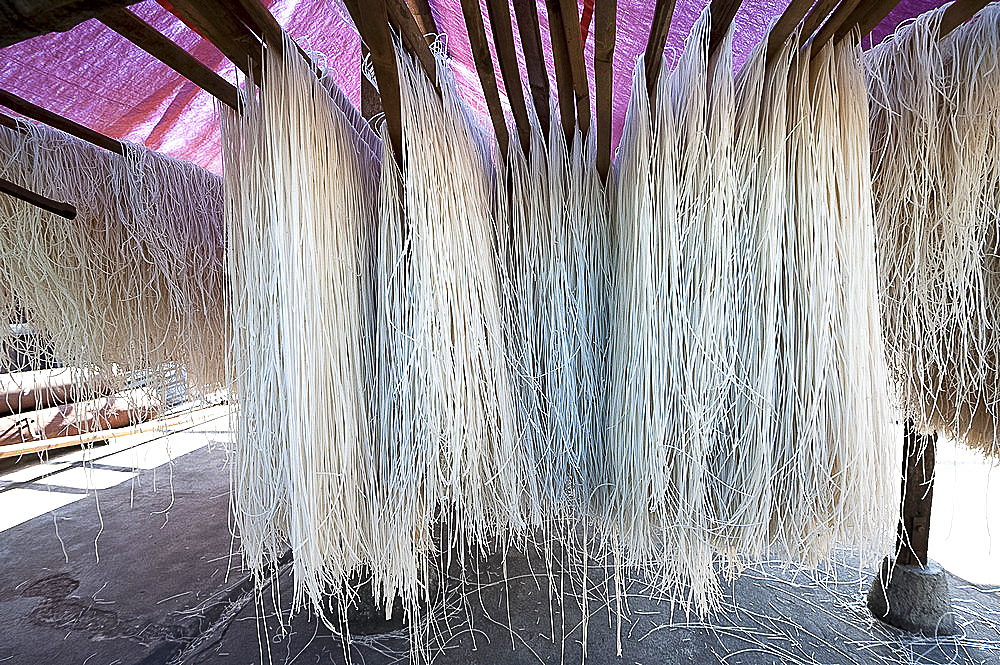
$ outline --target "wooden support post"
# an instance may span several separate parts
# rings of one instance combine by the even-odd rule
[[[927,566],[928,547],[932,502],[935,458],[936,434],[924,435],[917,433],[914,429],[911,421],[907,420],[904,430],[901,494],[901,513],[897,536],[896,564]]]

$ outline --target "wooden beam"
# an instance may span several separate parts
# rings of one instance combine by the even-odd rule
[[[25,129],[19,121],[14,118],[3,113],[0,113],[0,125],[16,131],[25,131]]]
[[[548,140],[550,117],[550,87],[544,59],[536,3],[532,0],[513,0],[513,6],[519,31],[534,108],[544,137]]]
[[[570,66],[570,60],[562,14],[558,0],[546,0],[546,4],[556,81],[557,97],[561,121],[566,139],[568,145],[572,140],[575,124],[575,105],[572,76]]]
[[[513,117],[522,153],[526,158],[530,153],[530,141],[531,129],[517,59],[510,14],[506,0],[487,0],[487,10],[489,14],[497,56],[497,60]]]
[[[662,65],[662,58],[675,6],[677,0],[657,0],[644,56],[647,92],[651,102],[655,97],[655,93]]]
[[[259,84],[263,66],[261,46],[262,36],[253,34],[244,23],[235,17],[232,4],[224,6],[213,0],[172,0],[171,4],[174,10],[182,19],[210,41],[244,74]]]
[[[143,21],[129,10],[115,8],[99,14],[98,20],[181,75],[211,94],[217,99],[234,109],[238,109],[240,105],[239,93],[235,87],[173,42]]]
[[[502,155],[507,157],[509,145],[509,136],[502,108],[490,51],[478,0],[462,0],[461,3],[473,56],[498,144]]]
[[[862,40],[869,35],[892,11],[899,3],[900,0],[884,0],[881,2],[873,3],[869,11],[859,23],[860,37]]]
[[[805,16],[813,4],[813,0],[792,0],[768,34],[766,57],[768,62],[772,62],[788,39]]]
[[[124,148],[120,142],[52,112],[46,110],[5,90],[0,90],[0,104],[26,117],[59,130],[104,149],[120,154],[124,154]]]
[[[431,8],[428,0],[406,0],[406,4],[427,44],[431,44],[439,32],[435,22]]]
[[[617,0],[596,0],[594,20],[594,41],[595,45],[594,58],[597,136],[596,147],[596,168],[603,183],[607,182],[611,159],[611,145],[613,114],[613,105],[614,69],[613,65],[616,36]]]
[[[21,200],[49,212],[70,220],[75,219],[77,215],[76,209],[73,205],[48,198],[29,190],[1,177],[0,179],[0,192]]]
[[[383,112],[380,96],[378,91],[373,83],[369,81],[368,77],[362,71],[361,76],[360,101],[360,111],[363,118],[371,124],[372,119]],[[362,44],[362,60],[371,54],[366,45]]]
[[[742,0],[712,0],[710,12],[711,18],[711,25],[708,48],[709,60],[713,60],[716,56],[734,19],[735,15],[741,6]]]
[[[559,0],[560,11],[565,34],[571,77],[575,98],[577,125],[584,139],[589,132],[591,119],[591,110],[588,81],[580,29],[580,20],[576,0]]]
[[[370,50],[372,63],[375,73],[391,147],[398,165],[402,168],[403,147],[402,134],[401,103],[398,72],[396,58],[389,30],[387,10],[384,0],[371,0],[362,11],[358,0],[348,0],[345,4],[364,42]]]
[[[799,42],[800,45],[807,43],[815,32],[819,29],[830,16],[831,12],[836,8],[839,0],[818,0],[803,20],[802,25]]]
[[[401,35],[405,49],[415,56],[431,82],[437,87],[436,62],[422,31],[413,15],[404,0],[385,0],[390,24]]]
[[[836,38],[842,28],[861,3],[861,0],[842,0],[836,9],[819,31],[814,39],[814,43],[820,47],[827,42]]]
[[[940,28],[939,38],[943,38],[949,34],[955,29],[970,19],[987,5],[992,0],[956,0],[953,4],[946,9],[942,18]]]

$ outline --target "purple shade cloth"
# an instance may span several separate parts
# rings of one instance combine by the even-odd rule
[[[212,97],[94,19],[63,33],[51,33],[0,49],[0,86],[34,103],[112,137],[125,139],[197,163],[219,174],[222,169],[215,104]],[[306,48],[318,53],[338,84],[356,106],[360,99],[360,39],[340,0],[270,0],[266,3],[281,25]],[[650,0],[619,0],[614,65],[613,112],[613,145],[617,145],[621,133],[636,57],[644,52],[655,3]],[[431,0],[433,15],[451,57],[457,84],[485,127],[489,125],[487,110],[473,60],[459,0]],[[131,7],[139,16],[232,83],[237,80],[233,65],[213,46],[152,0]],[[739,68],[787,4],[787,0],[746,0],[735,17],[734,62]],[[664,67],[674,67],[692,25],[709,0],[679,0],[676,5],[665,50]],[[904,0],[872,34],[876,41],[885,37],[902,21],[941,4],[932,0]],[[539,1],[540,25],[545,59],[550,81],[555,81],[545,4]],[[593,86],[593,24],[584,46],[592,101],[595,97]],[[522,81],[527,79],[516,22],[511,11]],[[495,57],[485,0],[481,0],[490,46]],[[504,90],[498,67],[493,66],[502,94]]]

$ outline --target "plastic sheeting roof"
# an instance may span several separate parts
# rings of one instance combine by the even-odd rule
[[[64,33],[51,33],[0,49],[0,87],[43,107],[110,136],[126,139],[201,165],[220,174],[222,169],[214,102],[211,96],[96,20],[89,20]],[[334,79],[357,106],[360,92],[360,39],[341,0],[264,0],[281,25],[306,48],[321,54]],[[655,4],[652,0],[618,0],[617,34],[614,60],[613,145],[617,145],[623,123],[635,58],[644,51]],[[459,85],[487,127],[488,115],[473,61],[459,0],[430,0],[436,24],[447,45]],[[203,39],[156,2],[148,0],[132,7],[132,11],[231,82],[237,82],[234,67],[209,41]],[[738,68],[788,4],[787,0],[745,0],[735,19],[734,57]],[[678,0],[671,24],[665,54],[665,66],[672,67],[682,49],[687,33],[709,0]],[[903,21],[942,4],[941,0],[903,0],[866,41],[866,47],[881,40]],[[539,2],[542,38],[550,80],[554,80],[544,3]],[[593,26],[586,42],[586,57],[593,99]],[[523,80],[527,80],[518,35],[514,29]],[[493,49],[485,0],[480,0]]]

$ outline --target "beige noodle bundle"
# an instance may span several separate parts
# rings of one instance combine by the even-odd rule
[[[371,529],[389,526],[379,522],[370,489],[372,337],[370,236],[375,222],[375,190],[378,166],[352,122],[314,75],[311,65],[287,43],[282,53],[269,51],[261,88],[250,90],[242,116],[227,112],[223,128],[233,313],[232,370],[236,401],[233,503],[248,563],[260,575],[286,542],[292,547],[297,606],[307,598],[322,609],[326,593],[342,593],[347,576],[372,557]]]
[[[1000,415],[1000,261],[1000,146],[997,139],[1000,117],[1000,6],[993,4],[940,40],[941,8],[900,27],[894,35],[865,55],[870,95],[873,183],[881,264],[880,287],[888,362],[903,412],[921,432],[938,431],[994,457],[1000,455],[996,418]]]
[[[75,219],[67,220],[5,195],[0,202],[0,298],[3,334],[21,319],[50,343],[57,361],[80,369],[80,382],[89,377],[115,390],[138,383],[165,391],[174,379],[177,366],[183,367],[191,391],[214,391],[225,379],[226,318],[228,309],[225,284],[221,181],[218,177],[194,165],[160,155],[140,146],[123,142],[124,155],[109,152],[45,126],[23,122],[22,132],[0,127],[0,175],[46,197],[72,204],[78,212]]]

